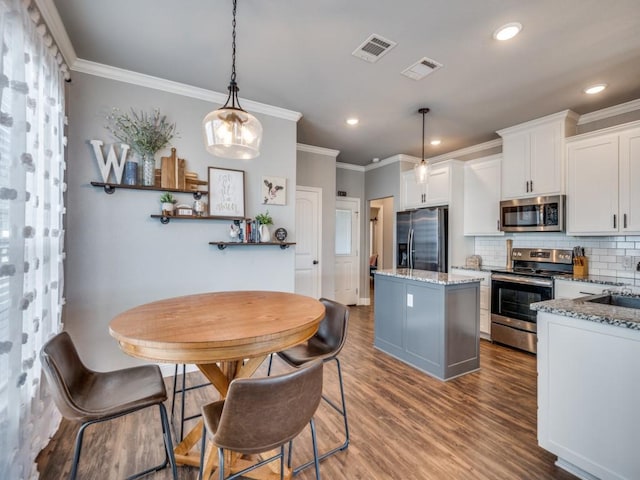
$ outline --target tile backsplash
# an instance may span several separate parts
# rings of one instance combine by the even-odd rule
[[[475,237],[475,254],[482,256],[482,265],[502,267],[506,266],[506,239],[513,239],[513,247],[534,248],[550,248],[571,249],[575,246],[581,246],[585,248],[585,253],[589,260],[589,274],[640,280],[640,273],[636,270],[640,257],[640,236],[590,237],[575,237],[562,234],[544,233],[521,233],[507,235],[500,237]]]

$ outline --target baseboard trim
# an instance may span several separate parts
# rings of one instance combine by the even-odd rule
[[[361,297],[360,299],[359,297],[358,304],[360,306],[368,306],[372,303],[371,302],[370,298],[365,298]]]

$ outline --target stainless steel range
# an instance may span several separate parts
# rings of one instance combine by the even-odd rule
[[[536,354],[537,333],[536,313],[529,308],[531,303],[553,299],[553,277],[572,274],[572,250],[512,248],[512,269],[492,270],[491,285],[491,336],[493,341],[515,347]]]

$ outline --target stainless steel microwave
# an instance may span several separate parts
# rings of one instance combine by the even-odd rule
[[[565,229],[565,195],[556,195],[554,196],[544,196],[521,199],[508,200],[500,202],[500,230],[506,232],[563,232]]]

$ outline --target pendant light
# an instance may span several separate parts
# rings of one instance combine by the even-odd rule
[[[422,124],[422,161],[418,164],[415,165],[414,170],[416,181],[419,184],[425,184],[427,181],[428,168],[428,164],[425,160],[424,146],[425,144],[425,115],[431,110],[428,108],[419,108],[418,113],[422,114],[423,119]]]
[[[262,127],[259,121],[251,114],[241,108],[238,98],[238,88],[236,80],[236,20],[237,0],[233,0],[232,43],[232,70],[230,83],[228,88],[229,94],[224,106],[207,114],[203,121],[203,130],[206,149],[210,154],[221,157],[236,159],[251,159],[258,156],[262,135]]]

